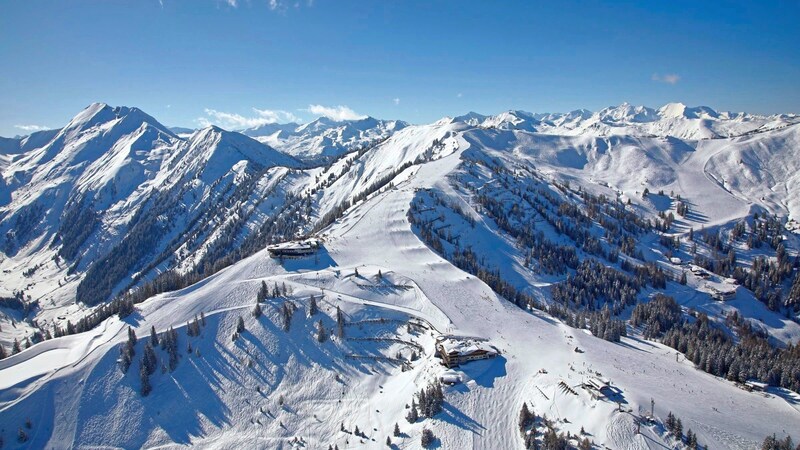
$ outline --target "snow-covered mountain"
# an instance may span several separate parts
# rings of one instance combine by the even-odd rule
[[[250,129],[242,130],[243,133],[284,152],[306,161],[317,163],[329,162],[347,152],[373,144],[408,126],[406,122],[395,120],[379,120],[369,117],[362,119],[337,121],[325,117],[321,117],[311,122],[300,125],[295,123],[281,124],[267,124]]]
[[[718,112],[708,107],[688,107],[681,103],[671,103],[656,109],[624,103],[615,107],[608,107],[594,113],[584,110],[578,110],[567,113],[543,114],[534,114],[521,111],[510,111],[493,116],[486,117],[480,122],[476,122],[471,116],[463,121],[482,126],[503,129],[512,129],[562,135],[621,136],[647,136],[672,137],[684,140],[697,140],[733,137],[782,128],[800,122],[800,117],[794,114],[781,114],[767,116],[743,113]]]
[[[707,448],[756,448],[767,435],[800,437],[800,360],[790,346],[800,341],[797,218],[800,213],[800,127],[797,116],[734,114],[672,104],[657,109],[629,106],[552,115],[512,111],[492,116],[471,113],[421,126],[375,120],[272,125],[240,133],[210,127],[180,136],[137,109],[95,104],[80,113],[64,129],[1,143],[0,230],[5,236],[1,265],[0,346],[32,339],[33,345],[0,361],[0,435],[7,447],[60,448],[101,446],[127,448],[193,445],[211,448],[419,448],[424,429],[432,430],[441,448],[525,448],[525,441],[560,440],[593,448],[688,448],[690,436],[676,437],[670,412]],[[472,336],[499,351],[498,357],[446,370],[437,355],[437,340],[447,336]],[[266,245],[307,236],[319,238],[322,247],[305,258],[270,258]],[[461,382],[442,388],[443,408],[437,412],[435,381],[445,373]],[[742,384],[750,378],[768,383],[767,392],[748,392]],[[523,402],[536,414],[536,420],[519,421]],[[125,311],[126,300],[136,300],[134,312]],[[424,417],[408,420],[413,398],[414,411]],[[129,344],[129,326],[140,338]],[[45,333],[62,335],[34,343]]]
[[[187,139],[179,138],[151,117],[137,109],[94,104],[80,113],[64,128],[44,139],[34,136],[22,140],[24,145],[36,137],[41,145],[11,158],[3,172],[3,202],[0,229],[4,236],[4,269],[16,275],[18,281],[4,280],[9,289],[24,290],[30,295],[46,295],[49,301],[58,306],[71,304],[76,295],[81,302],[92,304],[104,301],[130,283],[141,278],[151,278],[164,268],[197,263],[203,254],[215,245],[220,233],[238,232],[277,181],[302,164],[295,159],[243,135],[213,127],[198,130]],[[31,279],[58,281],[57,286],[29,283]],[[53,310],[41,320],[53,320],[62,313]],[[225,239],[243,239],[249,232],[243,231],[241,236],[226,236]],[[193,256],[181,259],[180,254],[191,250]],[[31,268],[37,275],[21,273]]]

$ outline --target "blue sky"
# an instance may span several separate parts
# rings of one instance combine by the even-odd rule
[[[800,112],[800,2],[613,1],[512,1],[182,0],[31,0],[3,2],[0,8],[0,136],[25,134],[34,127],[60,127],[86,105],[99,100],[113,105],[138,106],[165,124],[195,127],[211,122],[229,127],[292,119],[306,121],[320,114],[343,118],[364,115],[423,123],[473,110],[489,114],[511,109],[545,112],[600,108],[625,102],[657,106],[674,101],[720,109],[761,113]]]

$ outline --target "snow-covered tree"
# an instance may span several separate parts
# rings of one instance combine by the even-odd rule
[[[140,392],[142,396],[147,396],[152,390],[152,388],[149,379],[149,374],[143,358],[140,364],[140,379],[141,385]]]
[[[309,310],[308,315],[310,316],[314,316],[318,311],[318,307],[316,299],[314,295],[311,295],[309,301]]]
[[[432,446],[435,442],[436,438],[432,431],[425,427],[422,431],[420,444],[424,448],[428,448]]]
[[[322,321],[323,320],[319,320],[317,324],[317,341],[321,343],[325,342],[328,338],[328,333]]]

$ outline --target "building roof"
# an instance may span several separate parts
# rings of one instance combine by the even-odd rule
[[[439,376],[440,381],[451,384],[456,384],[461,382],[461,375],[456,372],[452,370],[448,370],[443,373]]]
[[[267,249],[268,251],[295,250],[310,250],[315,249],[319,247],[319,241],[316,239],[308,239],[300,241],[293,241],[276,244],[268,246]]]
[[[497,354],[498,353],[496,349],[488,344],[486,340],[479,338],[448,336],[440,339],[438,343],[447,354],[463,356],[479,353]]]

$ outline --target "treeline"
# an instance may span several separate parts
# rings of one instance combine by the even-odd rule
[[[17,249],[24,246],[32,236],[33,232],[38,228],[45,214],[45,208],[37,201],[19,209],[14,216],[13,226],[9,223],[11,219],[3,218],[2,223],[8,226],[8,230],[5,235],[4,249],[4,253],[9,256],[15,254]]]
[[[781,286],[783,282],[791,277],[800,261],[796,258],[792,260],[782,243],[777,246],[775,261],[761,256],[754,258],[750,270],[738,266],[733,270],[732,277],[745,287],[753,292],[755,297],[766,304],[768,308],[774,311],[780,310],[781,306],[789,307],[796,311],[799,302],[800,292],[791,292],[784,301],[782,297],[782,291]],[[797,274],[793,283],[797,285]]]
[[[521,291],[503,279],[499,270],[486,268],[485,260],[470,248],[461,248],[456,244],[451,252],[446,252],[439,238],[432,227],[432,222],[422,220],[412,212],[416,210],[418,215],[423,209],[419,207],[409,210],[409,220],[419,228],[420,235],[425,243],[441,254],[457,267],[474,275],[483,281],[496,293],[524,309],[537,309],[548,313],[564,321],[569,325],[583,329],[587,328],[596,336],[614,342],[618,342],[622,336],[626,335],[625,325],[623,321],[613,318],[609,309],[605,308],[601,311],[586,311],[580,310],[576,313],[571,308],[555,302],[549,305],[544,305],[531,296]],[[631,277],[609,268],[615,276],[625,277],[626,281],[633,282]],[[579,292],[571,288],[565,281],[562,287],[565,292]],[[592,260],[597,266],[591,267],[605,267]],[[612,292],[618,292],[612,288]],[[594,279],[589,277],[585,279]]]
[[[412,166],[415,162],[407,161],[387,174],[370,184],[363,190],[351,198],[343,201],[326,214],[316,223],[311,232],[313,234],[323,229],[331,224],[341,217],[346,210],[352,205],[360,201],[365,200],[368,196],[389,185],[392,180],[403,171]]]
[[[761,450],[800,450],[800,443],[795,447],[792,440],[791,436],[787,436],[783,439],[778,439],[774,434],[767,437],[762,443]]]
[[[527,450],[566,450],[570,449],[585,450],[590,450],[594,447],[593,443],[585,435],[583,428],[581,428],[581,435],[574,436],[570,433],[558,433],[551,420],[545,415],[537,416],[535,412],[527,406],[527,403],[523,403],[518,420],[518,429],[523,439],[524,448]],[[537,431],[537,427],[544,428],[543,432]]]
[[[526,250],[526,258],[525,263],[526,267],[536,268],[542,273],[560,275],[566,273],[568,268],[576,269],[578,262],[578,257],[574,246],[566,245],[558,245],[547,239],[542,231],[535,228],[534,221],[527,217],[517,203],[507,208],[496,196],[482,194],[476,195],[476,201],[482,206],[485,213],[496,222],[500,228],[514,238],[518,244]],[[534,259],[538,263],[534,266]]]
[[[606,266],[593,259],[585,259],[580,264],[573,275],[568,275],[566,280],[553,286],[552,291],[552,299],[570,309],[581,309],[585,308],[591,311],[601,309],[603,304],[610,303],[615,314],[626,307],[636,303],[636,297],[641,287],[641,283],[636,279],[614,269]]]
[[[683,319],[683,314],[681,308],[672,297],[660,293],[656,293],[650,301],[645,303],[639,303],[633,308],[630,319],[631,325],[635,327],[643,327],[643,334],[646,339],[653,339],[660,338],[665,331],[680,323]]]
[[[416,423],[420,417],[425,418],[431,418],[442,411],[442,407],[444,400],[444,395],[441,383],[437,381],[424,388],[420,389],[412,399],[412,403],[406,416],[408,423]]]
[[[30,301],[26,301],[26,297],[24,291],[13,291],[13,297],[0,297],[0,307],[10,308],[15,310],[22,311],[26,317],[31,307]]]
[[[90,203],[88,205],[84,196],[79,200],[73,199],[67,205],[59,220],[59,227],[52,242],[50,247],[53,248],[58,244],[62,244],[58,252],[58,256],[68,261],[72,261],[77,255],[80,248],[89,237],[96,229],[100,222],[99,216]]]
[[[643,327],[645,337],[651,339],[660,338],[664,344],[682,353],[700,369],[714,375],[738,382],[754,379],[796,391],[800,391],[800,347],[790,344],[783,348],[771,346],[766,335],[753,330],[749,323],[744,320],[735,312],[727,318],[726,325],[735,332],[737,339],[732,338],[729,333],[717,326],[704,314],[691,312],[691,321],[684,318],[680,307],[673,298],[662,294],[656,294],[650,302],[638,304],[632,311],[630,322],[632,326]]]
[[[684,354],[699,368],[707,372],[733,381],[742,382],[752,379],[759,380],[774,386],[780,386],[800,393],[800,347],[790,344],[784,349],[771,346],[766,337],[754,333],[749,325],[740,320],[735,322],[738,338],[738,344],[725,332],[713,325],[706,315],[700,313],[693,322],[684,321],[665,332],[662,342]]]
[[[644,328],[645,337],[652,339],[663,336],[662,342],[682,353],[701,370],[733,381],[742,382],[752,379],[760,380],[774,386],[780,386],[798,392],[800,388],[800,347],[790,344],[784,349],[771,346],[766,336],[753,331],[749,324],[735,313],[728,317],[727,323],[738,335],[738,343],[727,333],[712,323],[705,314],[696,314],[692,321],[685,320],[682,316],[680,307],[673,298],[662,294],[656,294],[650,302],[636,305],[631,315],[631,325]]]

